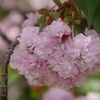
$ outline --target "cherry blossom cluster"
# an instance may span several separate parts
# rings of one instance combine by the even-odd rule
[[[32,19],[31,15],[28,15],[29,19],[22,24],[23,28],[19,38],[18,39],[19,43],[16,47],[11,57],[10,62],[11,67],[18,70],[20,74],[24,75],[30,84],[30,85],[43,86],[47,85],[48,86],[60,86],[60,87],[68,89],[74,86],[78,86],[85,83],[86,77],[87,75],[92,73],[100,68],[100,38],[94,30],[87,31],[83,34],[86,34],[84,35],[81,33],[73,37],[71,37],[71,32],[72,34],[71,28],[59,18],[59,19],[54,21],[49,25],[44,28],[42,32],[39,32],[39,27],[29,26],[30,25],[32,25],[36,23],[36,21],[32,22],[30,20]],[[27,24],[29,21],[29,25],[27,25]]]

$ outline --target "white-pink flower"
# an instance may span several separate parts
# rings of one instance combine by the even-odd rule
[[[33,25],[37,23],[39,17],[41,17],[41,16],[38,12],[34,13],[36,14],[32,13],[26,15],[28,19],[25,20],[22,24],[22,28]]]
[[[15,11],[13,11],[9,13],[4,19],[0,21],[0,28],[1,32],[5,34],[9,40],[10,39],[12,41],[14,41],[17,36],[18,36],[21,31],[20,24],[22,23],[23,19],[22,15],[20,15],[22,14]]]
[[[96,92],[90,92],[85,96],[76,98],[76,100],[100,100],[100,93]]]
[[[60,37],[61,38],[64,34],[65,36],[70,35],[71,31],[70,27],[66,24],[64,23],[63,22],[60,18],[56,21],[53,21],[52,24],[47,26],[44,30],[44,32],[49,32],[49,35],[52,36]]]
[[[84,84],[86,77],[88,74],[93,72],[99,68],[100,68],[100,37],[98,36],[96,37],[92,35],[86,36],[82,34],[78,34],[78,35],[72,38],[70,36],[71,30],[69,26],[61,21],[61,19],[59,19],[57,20],[52,22],[52,24],[44,28],[43,32],[39,32],[39,27],[37,27],[29,26],[23,29],[18,39],[19,43],[16,47],[12,56],[11,55],[11,60],[10,64],[13,68],[18,69],[18,71],[26,77],[31,85],[36,85],[41,86],[45,85],[52,86],[59,86],[68,89],[74,86],[79,86],[80,84]]]
[[[34,10],[37,11],[38,9],[45,8],[50,9],[56,4],[51,0],[27,0],[27,1]]]
[[[85,98],[85,100],[100,100],[100,93],[92,92],[91,92],[87,94]]]
[[[67,46],[67,49],[66,54],[70,56],[69,57],[73,59],[75,62],[74,64],[78,67],[76,68],[79,68],[79,71],[84,72],[82,71],[88,70],[90,73],[93,68],[93,70],[95,69],[99,67],[100,67],[100,57],[97,55],[100,55],[100,46],[99,48],[100,44],[100,39],[99,35],[98,37],[91,36],[93,35],[88,36],[82,35],[84,34],[79,34],[70,41],[70,44],[65,45]]]
[[[69,92],[63,89],[59,88],[55,87],[57,88],[52,88],[43,95],[43,100],[75,100],[75,99],[71,92]]]
[[[1,2],[0,0],[0,5],[3,9],[7,10],[11,10],[16,8],[17,7],[17,3],[16,0],[2,0]],[[9,4],[9,2],[10,2],[10,3]]]

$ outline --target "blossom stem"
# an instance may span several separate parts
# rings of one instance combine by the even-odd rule
[[[44,24],[45,19],[47,15],[46,14],[44,18],[43,18],[41,23],[40,26],[39,32],[43,32],[42,31]]]
[[[48,15],[52,20],[56,20],[49,14]]]
[[[52,12],[56,6],[57,6],[59,5],[55,5],[50,9],[50,12]]]

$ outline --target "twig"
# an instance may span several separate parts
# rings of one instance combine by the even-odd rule
[[[17,38],[10,46],[7,53],[6,54],[4,61],[4,63],[2,67],[2,73],[1,86],[1,95],[0,96],[1,96],[0,100],[9,100],[7,99],[7,95],[8,87],[7,89],[8,81],[7,77],[8,71],[8,65],[10,61],[10,57],[13,52],[14,49],[18,43],[18,42]]]
[[[0,31],[0,36],[9,44],[11,44],[13,42],[11,41]]]

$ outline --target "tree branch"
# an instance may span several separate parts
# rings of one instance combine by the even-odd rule
[[[9,44],[11,44],[13,42],[11,41],[0,31],[0,36]]]
[[[1,96],[0,100],[8,100],[7,97],[8,87],[7,89],[8,81],[7,75],[8,73],[8,65],[10,61],[10,57],[13,52],[14,49],[18,43],[19,43],[17,39],[10,45],[10,46],[7,53],[6,54],[4,61],[4,63],[2,67],[2,73],[1,86],[1,92],[0,96]]]

